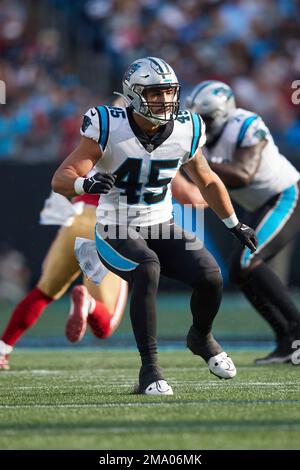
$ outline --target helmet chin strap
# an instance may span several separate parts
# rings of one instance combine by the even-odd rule
[[[149,120],[154,124],[159,125],[161,126],[166,124],[171,121],[166,121],[161,119],[157,119],[152,117],[145,117]]]
[[[126,103],[129,107],[131,104],[130,100],[123,94],[115,91],[112,93],[119,96],[125,101],[125,105]]]
[[[167,124],[168,121],[161,120],[154,117],[148,116],[145,115],[141,113],[134,109],[135,114],[136,113],[145,119],[146,119],[152,123],[152,124],[159,125],[159,126]]]

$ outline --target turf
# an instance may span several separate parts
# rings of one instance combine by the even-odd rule
[[[0,372],[0,449],[202,449],[298,449],[300,430],[300,399],[299,368],[291,365],[261,367],[253,366],[253,358],[257,356],[256,352],[231,352],[238,368],[238,375],[234,380],[222,381],[210,375],[205,364],[187,351],[160,352],[160,357],[168,379],[174,390],[174,397],[150,397],[133,395],[131,392],[137,376],[138,364],[137,353],[130,351],[96,351],[76,350],[28,351],[20,349],[11,357],[12,371]]]

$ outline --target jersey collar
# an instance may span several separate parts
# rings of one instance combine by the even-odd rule
[[[128,107],[126,109],[128,121],[133,132],[139,141],[149,154],[150,153],[157,148],[172,134],[174,127],[174,121],[171,121],[164,125],[160,127],[160,129],[153,135],[148,135],[138,126],[133,117],[133,109]]]

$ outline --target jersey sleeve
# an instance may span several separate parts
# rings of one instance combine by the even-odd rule
[[[92,139],[96,141],[97,142],[99,141],[100,133],[100,125],[99,116],[96,108],[91,108],[84,114],[80,132],[80,134],[84,136]]]
[[[106,106],[99,106],[97,107],[91,108],[84,114],[80,132],[81,135],[92,139],[98,143],[104,153],[107,144],[109,132],[109,118],[108,111]]]
[[[242,147],[246,147],[253,146],[257,144],[261,141],[266,138],[268,130],[265,125],[263,121],[259,116],[255,115],[251,115],[244,120],[242,124],[238,135],[237,142],[237,148]]]
[[[200,115],[195,113],[191,113],[192,129],[192,134],[190,150],[182,161],[183,164],[191,160],[195,155],[197,150],[205,145],[206,141],[206,133],[205,124],[203,120]]]

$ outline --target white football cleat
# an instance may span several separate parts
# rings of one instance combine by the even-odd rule
[[[164,395],[173,395],[173,391],[171,386],[164,380],[159,380],[152,383],[147,387],[143,393],[143,394],[148,395],[157,395],[155,396]]]
[[[233,362],[231,358],[224,352],[222,352],[212,357],[208,361],[208,366],[211,373],[215,375],[221,379],[230,379],[236,376],[237,371]]]

